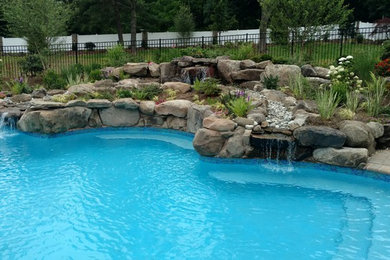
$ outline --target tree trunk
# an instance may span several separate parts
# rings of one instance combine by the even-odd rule
[[[136,51],[136,35],[137,37],[136,30],[137,25],[136,8],[136,0],[132,0],[131,3],[131,50],[134,54]]]
[[[124,45],[123,32],[121,21],[120,13],[120,9],[119,11],[117,0],[111,0],[112,2],[113,7],[115,15],[117,29],[118,37],[119,44]]]
[[[259,33],[260,37],[259,42],[259,52],[262,53],[266,53],[267,51],[267,31],[268,23],[270,18],[271,12],[269,9],[270,7],[267,6],[267,4],[263,4],[261,7],[261,16]]]

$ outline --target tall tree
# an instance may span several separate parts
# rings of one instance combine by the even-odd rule
[[[69,9],[67,5],[61,2],[54,0],[3,0],[3,6],[4,17],[8,24],[10,31],[14,36],[26,38],[30,52],[39,53],[44,49],[49,47],[58,36],[65,34],[66,24],[69,18]]]
[[[267,50],[267,34],[268,24],[272,14],[273,10],[276,5],[276,1],[279,1],[277,0],[258,0],[259,3],[261,7],[261,16],[259,32],[260,37],[259,42],[259,52],[264,54]]]
[[[124,45],[123,32],[121,20],[121,16],[118,4],[118,0],[111,0],[112,5],[114,10],[116,22],[117,31],[119,43],[122,45]]]
[[[227,0],[210,0],[205,7],[205,10],[207,19],[206,19],[209,24],[209,29],[220,34],[222,31],[226,31],[230,29],[237,29],[238,24],[234,14],[233,15],[232,9]]]
[[[186,38],[190,37],[193,31],[195,26],[192,14],[190,10],[187,6],[182,6],[179,10],[174,22],[174,29],[182,38]]]
[[[130,2],[130,10],[131,28],[131,49],[133,53],[136,52],[137,42],[136,43],[137,25],[137,9],[139,2],[139,0],[129,0]]]

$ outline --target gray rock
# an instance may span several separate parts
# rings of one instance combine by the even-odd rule
[[[61,108],[65,107],[65,104],[59,102],[55,102],[39,100],[32,100],[30,104],[31,104],[30,110],[39,110],[54,109]]]
[[[32,97],[35,98],[42,98],[46,96],[47,92],[48,91],[44,88],[39,88],[41,89],[35,89],[32,93]]]
[[[231,73],[231,79],[234,81],[260,81],[261,74],[265,71],[264,70],[256,69],[244,69],[246,70],[242,70],[234,72]]]
[[[88,123],[89,127],[98,128],[98,127],[102,127],[102,124],[99,113],[97,109],[93,109],[90,117],[88,121]]]
[[[249,118],[238,117],[233,120],[233,121],[237,123],[240,126],[245,127],[247,125],[253,125],[255,124],[255,120],[254,120],[250,118]]]
[[[242,70],[251,69],[256,67],[256,63],[254,61],[250,60],[244,60],[240,62],[240,67]]]
[[[308,64],[301,66],[301,72],[303,76],[308,77],[315,77],[317,76],[317,72],[316,71],[313,67],[312,65]]]
[[[206,106],[202,105],[193,104],[189,107],[188,111],[187,120],[187,131],[192,133],[196,133],[196,131],[203,127],[203,119],[211,115],[212,113],[210,106]]]
[[[118,82],[115,87],[118,89],[133,89],[138,88],[140,83],[138,79],[125,79]]]
[[[134,110],[138,109],[139,107],[138,103],[133,100],[134,99],[128,98],[123,98],[121,99],[116,100],[113,102],[114,106],[114,107],[123,109]]]
[[[160,127],[165,123],[164,118],[163,118],[159,116],[144,116],[144,123],[146,127]]]
[[[218,71],[220,76],[222,80],[228,83],[233,83],[233,78],[232,80],[231,74],[240,70],[240,61],[230,60],[219,60],[217,66]]]
[[[171,79],[175,78],[177,71],[177,67],[175,64],[171,63],[161,63],[160,66],[161,81],[164,82],[170,81]]]
[[[296,129],[294,132],[294,136],[298,141],[299,145],[307,147],[328,147],[341,148],[344,144],[346,140],[346,135],[342,132],[332,128],[323,126],[304,126]]]
[[[245,153],[244,138],[243,133],[244,135],[244,130],[240,129],[235,132],[233,136],[228,139],[225,144],[221,151],[218,155],[219,157],[228,158],[241,158]]]
[[[375,150],[375,140],[370,128],[364,123],[359,121],[355,121],[347,120],[340,123],[340,131],[341,131],[347,136],[346,145],[347,146],[351,147],[368,148],[369,152],[369,154],[371,154],[376,151]]]
[[[253,134],[259,134],[257,135],[264,134],[265,131],[263,129],[260,125],[258,125],[254,127],[252,131]]]
[[[186,129],[187,124],[187,120],[186,119],[172,116],[168,116],[166,121],[168,129],[172,129],[185,131]]]
[[[94,83],[94,87],[97,89],[102,88],[106,89],[113,88],[114,86],[114,82],[110,79],[106,79],[104,80],[97,81]]]
[[[326,79],[329,79],[329,75],[328,77],[330,70],[328,68],[318,67],[314,67],[315,70],[317,74],[317,78],[318,77]]]
[[[148,66],[149,72],[151,77],[155,77],[156,78],[160,77],[160,65],[152,62],[148,64]]]
[[[108,100],[104,99],[92,99],[87,101],[87,107],[90,108],[98,108],[96,109],[108,108],[112,106],[112,102]]]
[[[140,112],[146,115],[152,115],[154,114],[155,106],[155,102],[153,101],[141,101],[140,104]]]
[[[72,108],[67,108],[51,110],[43,110],[27,112],[24,114],[18,122],[18,128],[25,132],[33,132],[47,134],[53,134],[58,133],[65,132],[71,129],[83,128],[88,125],[88,120],[91,114],[91,110],[86,108],[80,107],[70,107]]]
[[[318,107],[315,101],[309,100],[299,100],[294,110],[293,109],[294,114],[297,110],[304,110],[310,113],[317,113],[318,111]]]
[[[285,98],[283,104],[288,107],[295,106],[297,104],[297,100],[293,97],[289,96]]]
[[[73,100],[69,101],[66,105],[66,107],[86,107],[87,105],[87,103],[85,101],[81,100]]]
[[[214,156],[218,154],[221,150],[225,142],[225,138],[222,136],[220,132],[202,128],[203,129],[199,129],[196,133],[193,141],[193,145],[195,149],[200,155],[207,156]]]
[[[381,124],[377,122],[370,122],[366,125],[370,128],[371,132],[375,139],[382,137],[384,134],[384,126]]]
[[[148,68],[148,63],[127,63],[123,68],[124,72],[132,76],[146,77],[147,76]]]
[[[252,113],[247,116],[250,120],[251,119],[260,124],[261,123],[265,121],[266,121],[266,116],[262,113]]]
[[[219,118],[212,116],[208,116],[210,117],[206,117],[203,121],[203,127],[208,129],[221,132],[226,131],[233,131],[236,127],[236,125],[232,120]]]
[[[329,148],[323,148],[317,149],[313,152],[313,156],[315,160],[322,163],[340,166],[347,167],[358,167],[362,163],[366,163],[368,159],[368,150],[364,148],[351,148],[345,147],[341,149]]]
[[[286,94],[280,91],[276,90],[269,89],[265,89],[261,91],[260,94],[265,96],[267,100],[269,100],[283,103],[284,101],[287,96]]]
[[[155,110],[157,114],[162,115],[173,115],[177,117],[186,117],[187,115],[188,110],[192,103],[190,101],[186,100],[173,100],[171,101],[167,101],[158,105],[155,106]]]
[[[316,77],[308,77],[306,78],[309,83],[312,87],[316,87],[317,88],[321,86],[322,85],[328,85],[332,82],[330,80],[322,78]]]
[[[291,77],[295,77],[301,74],[301,70],[298,66],[294,65],[270,65],[265,68],[265,72],[262,76],[268,76],[278,77],[279,79],[278,85],[281,86],[285,86],[289,84],[290,80]]]
[[[108,126],[115,127],[119,127],[132,126],[137,125],[138,122],[140,118],[140,115],[138,110],[133,110],[121,109],[113,107],[108,108],[100,110],[100,117],[102,121],[103,125]]]
[[[60,89],[56,89],[52,90],[48,90],[47,92],[47,95],[51,96],[56,95],[60,95],[65,93],[67,91]]]
[[[183,94],[191,91],[191,85],[185,83],[179,82],[167,82],[162,85],[163,90],[164,89],[171,89]]]
[[[29,94],[28,94],[22,93],[24,94],[20,94],[12,96],[11,99],[12,102],[17,103],[27,102],[31,100],[32,98],[33,97]]]
[[[261,81],[245,81],[247,82],[243,82],[240,84],[240,88],[244,89],[248,89],[256,91],[262,91],[264,89],[263,85]]]
[[[267,60],[265,61],[264,61],[257,63],[255,67],[258,69],[264,69],[268,66],[272,66],[273,65],[272,61],[268,60]]]
[[[71,86],[67,91],[68,94],[73,94],[77,96],[81,96],[94,93],[96,90],[93,84],[87,83],[89,84],[83,84]],[[52,93],[51,95],[53,95]]]

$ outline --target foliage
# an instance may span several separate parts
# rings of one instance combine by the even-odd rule
[[[354,56],[352,66],[351,64],[352,70],[361,80],[366,81],[370,79],[370,72],[374,71],[375,66],[378,61],[377,58],[374,53],[369,53],[366,51],[358,51]]]
[[[216,96],[220,94],[222,90],[218,85],[219,81],[217,79],[213,78],[208,78],[203,81],[196,79],[193,87],[196,92],[204,94],[207,96]]]
[[[206,2],[205,12],[206,14],[206,20],[210,24],[209,29],[213,31],[218,32],[226,31],[230,29],[234,29],[237,25],[237,21],[235,15],[230,11],[232,10],[229,5],[229,0],[210,0]]]
[[[39,53],[43,50],[48,48],[54,41],[56,36],[65,34],[66,28],[66,24],[69,18],[70,12],[66,4],[60,1],[52,0],[3,0],[3,7],[4,17],[8,24],[10,31],[16,36],[25,37],[29,47],[29,51],[33,53]]]
[[[337,94],[331,88],[330,90],[326,89],[318,92],[316,97],[316,101],[321,118],[326,119],[330,119],[334,114],[336,109],[340,102],[340,100]]]
[[[102,73],[100,69],[96,69],[91,71],[87,74],[89,79],[92,82],[98,81],[102,79]]]
[[[390,40],[388,40],[384,42],[383,45],[383,50],[381,58],[381,60],[390,59]]]
[[[102,69],[102,65],[101,64],[93,63],[90,65],[88,65],[84,66],[84,73],[90,74],[90,72],[94,70],[98,70]]]
[[[45,74],[43,78],[43,81],[45,85],[48,89],[65,89],[67,83],[65,79],[54,71],[52,70],[48,70]]]
[[[375,65],[375,70],[376,74],[377,74],[384,77],[389,77],[390,75],[390,58],[388,58],[384,60]]]
[[[27,56],[18,62],[22,71],[25,75],[35,76],[37,74],[43,71],[44,71],[44,66],[42,62],[42,59],[39,54],[31,54]]]
[[[139,89],[135,89],[131,90],[131,97],[138,100],[153,100],[154,97],[158,96],[162,93],[162,89],[157,85],[153,84],[149,85],[147,85]]]
[[[118,98],[131,98],[132,96],[132,92],[128,89],[123,89],[125,88],[117,90],[116,94]]]
[[[348,91],[346,94],[346,101],[345,106],[346,104],[347,109],[353,112],[356,112],[359,105],[360,97],[358,92],[354,91]]]
[[[303,76],[300,74],[289,79],[289,86],[293,93],[296,98],[303,99],[310,98],[308,99],[313,99],[315,96],[315,91],[311,86],[307,79]]]
[[[174,20],[174,30],[178,33],[180,37],[185,38],[186,38],[190,37],[195,28],[194,19],[193,21],[193,16],[189,7],[182,5],[184,6],[181,6]]]
[[[250,98],[242,96],[234,99],[229,102],[227,106],[230,112],[231,111],[235,116],[240,117],[246,117],[249,111],[253,109],[254,107],[251,102]]]
[[[114,96],[114,95],[107,91],[102,91],[98,92],[93,92],[90,96],[91,99],[106,99],[112,101],[115,99]]]
[[[73,94],[64,94],[62,95],[55,95],[52,97],[52,101],[56,102],[65,103],[69,102],[69,101],[77,99],[77,96]]]
[[[347,100],[347,94],[349,90],[348,86],[346,83],[339,81],[334,83],[331,86],[331,88],[335,94],[336,94],[339,99],[341,103],[345,103]]]
[[[179,91],[171,89],[167,88],[169,89],[164,90],[164,93],[168,96],[166,100],[175,100],[178,92]]]
[[[106,57],[106,62],[108,66],[119,67],[124,65],[128,60],[128,55],[122,45],[116,45],[116,46],[109,49],[108,49]]]
[[[26,80],[22,77],[18,78],[20,79],[16,79],[13,81],[7,82],[8,87],[13,95],[16,95],[24,93],[30,93],[32,92],[32,88],[27,84],[27,80]]]
[[[241,44],[238,48],[236,52],[232,55],[231,56],[232,59],[237,60],[242,60],[249,59],[254,56],[254,49],[252,45],[252,43],[248,43],[250,44]]]
[[[351,120],[355,117],[356,113],[351,110],[347,108],[343,108],[345,109],[341,109],[338,111],[338,115],[339,115],[341,119],[346,120]]]
[[[385,79],[381,77],[376,77],[372,72],[371,75],[371,81],[367,82],[367,87],[368,91],[367,96],[367,113],[371,116],[378,116],[380,113],[382,109],[382,104],[384,100],[385,97],[386,87],[385,88],[386,81]]]
[[[263,83],[265,88],[268,89],[276,89],[278,88],[279,78],[278,76],[268,75],[268,76],[266,75],[263,79],[262,83]]]

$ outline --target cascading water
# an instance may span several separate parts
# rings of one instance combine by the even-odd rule
[[[265,134],[261,135],[252,135],[251,140],[251,145],[256,148],[256,152],[259,157],[267,160],[268,161],[272,160],[278,162],[281,160],[286,160],[290,162],[294,159],[296,151],[296,145],[293,139],[284,135],[278,134]]]
[[[203,81],[208,77],[210,76],[209,69],[208,67],[190,67],[192,68],[187,68],[183,70],[181,77],[182,81],[185,83],[193,85],[196,80]]]
[[[9,132],[14,130],[16,126],[15,120],[13,118],[9,117],[7,112],[3,113],[2,113],[0,117],[0,138],[4,138],[5,137],[7,132],[9,133]]]

